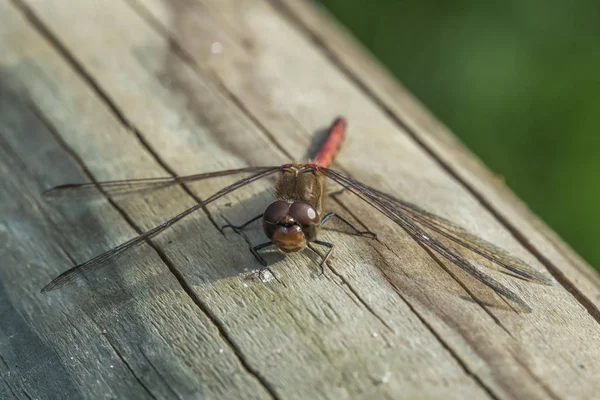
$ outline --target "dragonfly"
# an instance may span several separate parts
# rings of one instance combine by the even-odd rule
[[[249,175],[238,180],[168,220],[105,252],[62,273],[43,288],[43,293],[61,288],[92,273],[154,237],[196,211],[202,209],[216,200],[245,186],[278,173],[279,177],[275,186],[275,201],[269,205],[263,213],[238,226],[230,224],[221,227],[221,233],[226,227],[239,231],[261,218],[264,232],[268,240],[249,248],[262,267],[261,272],[269,266],[259,252],[272,246],[288,254],[308,248],[319,254],[313,246],[318,245],[328,248],[319,263],[321,273],[334,248],[333,244],[318,239],[319,230],[330,220],[337,219],[352,229],[354,234],[376,238],[376,234],[369,231],[362,231],[335,212],[323,213],[327,179],[336,183],[394,222],[416,241],[454,264],[525,312],[531,312],[531,307],[515,293],[504,285],[479,269],[454,246],[446,243],[452,243],[484,258],[501,267],[503,272],[521,279],[550,286],[556,282],[553,278],[537,270],[505,250],[473,234],[456,223],[427,211],[416,205],[380,191],[353,178],[329,167],[338,151],[345,135],[347,122],[344,117],[337,117],[328,129],[324,140],[313,159],[305,163],[289,163],[278,166],[240,168],[178,177],[137,179],[60,185],[45,192],[45,196],[50,197],[63,194],[76,195],[98,190],[102,192],[138,189],[156,189],[171,185],[183,184],[219,177],[244,174]]]

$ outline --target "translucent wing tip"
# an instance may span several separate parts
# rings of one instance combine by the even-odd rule
[[[557,283],[556,279],[552,276],[545,274],[540,273],[540,275],[543,279],[544,280],[539,280],[539,282],[548,286],[553,286]]]
[[[70,193],[76,189],[78,189],[87,186],[86,184],[66,184],[62,185],[56,186],[42,192],[42,197],[47,200],[51,200],[55,199],[60,198],[68,193]]]
[[[61,276],[60,276],[50,282],[42,288],[40,292],[44,294],[45,293],[56,290],[60,288],[69,282],[69,281],[65,279],[60,279],[65,277]]]
[[[42,196],[46,197],[50,197],[62,190],[64,190],[70,188],[75,185],[68,184],[64,184],[66,185],[61,185],[53,187],[42,192]]]
[[[44,294],[47,293],[56,289],[55,285],[54,285],[51,283],[49,283],[41,289],[40,293]]]
[[[46,285],[41,289],[41,293],[45,293],[59,289],[76,280],[82,277],[84,275],[79,274],[81,265],[79,265],[68,270],[64,272],[58,276]]]
[[[532,312],[532,308],[526,303],[522,301],[515,302],[514,299],[512,300],[513,304],[517,306],[518,310],[524,313],[530,313]]]
[[[528,265],[522,262],[519,269],[507,268],[509,272],[516,274],[516,276],[523,278],[532,282],[538,283],[549,286],[553,286],[557,283],[556,279],[552,276],[546,273],[539,271]]]

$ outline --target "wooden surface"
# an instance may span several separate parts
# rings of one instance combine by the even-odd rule
[[[62,399],[69,398],[185,399],[206,398],[368,398],[593,399],[600,390],[600,278],[500,184],[326,15],[300,0],[126,0],[94,1],[0,0],[0,296],[0,398]],[[432,257],[393,224],[345,192],[328,206],[354,218],[379,234],[379,243],[327,230],[322,236],[337,247],[325,276],[319,276],[311,255],[268,256],[276,277],[266,282],[244,279],[258,266],[241,235],[219,233],[214,224],[241,222],[261,212],[272,198],[271,182],[259,182],[211,206],[208,213],[196,213],[136,251],[82,283],[42,296],[39,289],[58,273],[120,243],[196,203],[192,195],[204,199],[232,180],[218,179],[185,189],[171,188],[136,196],[47,203],[39,195],[46,188],[70,182],[179,175],[304,159],[321,132],[337,114],[350,119],[349,134],[335,165],[359,179],[453,220],[554,276],[559,283],[552,287],[530,284],[491,272],[534,307],[532,314],[517,313],[495,294],[460,271]],[[246,237],[255,244],[264,238],[259,229],[250,229]]]

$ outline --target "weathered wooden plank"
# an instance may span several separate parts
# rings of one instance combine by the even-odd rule
[[[178,174],[285,161],[291,156],[301,159],[314,131],[340,112],[351,118],[351,132],[338,162],[355,176],[446,215],[529,260],[535,260],[456,182],[346,77],[276,10],[256,1],[151,2],[133,3],[80,1],[67,8],[41,1],[30,1],[32,25],[42,34],[37,36],[12,7],[4,5],[0,42],[9,49],[0,58],[11,86],[34,106],[16,106],[17,121],[46,119],[39,129],[1,130],[17,160],[26,160],[33,172],[10,161],[3,166],[33,189],[21,193],[23,201],[7,202],[10,211],[35,200],[44,215],[26,209],[10,224],[12,240],[15,220],[32,221],[40,232],[12,257],[17,261],[46,241],[64,249],[38,264],[45,269],[27,288],[9,289],[12,316],[27,315],[23,332],[32,332],[48,344],[40,365],[55,361],[58,377],[69,376],[73,392],[90,398],[99,393],[122,397],[246,397],[274,395],[280,397],[494,397],[587,397],[596,391],[598,325],[562,288],[545,288],[505,280],[535,307],[533,315],[520,315],[466,277],[458,276],[470,293],[394,227],[351,199],[342,199],[385,243],[375,244],[329,232],[324,235],[339,246],[331,272],[319,279],[309,258],[296,255],[274,265],[278,280],[265,284],[243,280],[238,274],[256,266],[241,237],[222,237],[201,213],[155,240],[162,258],[148,248],[119,263],[123,268],[102,272],[86,286],[43,297],[36,295],[22,305],[13,300],[32,293],[60,268],[66,253],[80,261],[133,235],[133,230],[107,202],[50,208],[36,201],[39,188],[83,178],[78,166],[85,166],[97,180],[164,175],[166,168]],[[117,199],[116,204],[135,225],[146,229],[194,202],[180,189],[134,199]],[[268,200],[266,182],[230,198],[210,209],[219,222],[223,213],[236,222],[256,213]],[[79,346],[91,352],[70,365],[66,334],[55,326],[69,322],[60,312],[64,310],[76,327],[95,332]],[[12,375],[3,392],[17,393],[22,388],[39,394],[41,386],[23,385],[28,373]],[[2,280],[19,281],[28,271],[2,268]],[[195,191],[203,198],[215,191],[224,181],[198,186]],[[24,370],[16,354],[10,353],[6,371]],[[486,309],[464,300],[472,294],[494,306]],[[60,239],[40,226],[61,225]],[[106,336],[97,335],[96,322],[111,328]],[[122,374],[112,375],[106,363],[115,361]],[[64,154],[70,146],[79,164]],[[261,235],[253,230],[248,235],[256,243]],[[51,327],[45,321],[60,317]],[[57,172],[47,169],[59,162]],[[43,157],[48,147],[54,156]]]
[[[296,155],[309,140],[301,135],[309,132],[329,115],[340,113],[352,116],[352,128],[363,135],[351,136],[340,159],[342,163],[347,154],[352,154],[352,173],[359,177],[369,173],[367,181],[379,183],[383,187],[396,187],[396,192],[465,224],[484,236],[535,262],[489,214],[477,208],[477,200],[455,182],[449,182],[447,174],[439,168],[438,161],[427,158],[414,142],[393,135],[398,129],[390,126],[385,110],[377,109],[364,96],[356,85],[343,77],[311,43],[288,26],[286,19],[273,17],[273,10],[261,2],[203,2],[199,4],[185,1],[165,3],[154,1],[134,6],[150,21],[165,31],[189,54],[193,56],[198,66],[217,75],[224,86],[271,132],[287,132],[276,139]],[[580,357],[587,358],[587,340],[598,340],[598,335],[585,336],[551,352],[544,342],[548,336],[569,341],[574,331],[596,332],[597,324],[566,291],[524,285],[519,288],[540,301],[537,314],[525,318],[530,323],[523,327],[521,318],[493,310],[514,336],[508,335],[498,327],[480,326],[481,319],[469,314],[459,314],[460,304],[450,318],[456,326],[449,330],[435,318],[429,322],[438,328],[438,335],[454,337],[457,329],[473,348],[467,350],[457,343],[455,350],[477,368],[482,360],[472,357],[472,349],[481,355],[490,368],[481,372],[482,379],[492,385],[499,383],[498,391],[522,396],[529,395],[537,389],[547,397],[554,390],[560,394],[587,396],[597,388],[579,366],[598,368],[593,357],[582,363]],[[378,165],[393,177],[402,177],[402,183],[377,174],[378,159],[383,161],[386,145],[396,163],[382,162]],[[570,360],[571,374],[567,374],[551,362],[556,356]],[[400,278],[397,285],[407,292],[416,290]],[[548,255],[557,266],[564,258],[552,251]],[[220,43],[221,53],[211,55],[209,49],[214,49],[213,43]],[[427,270],[418,264],[413,273],[423,276]],[[431,281],[419,290],[433,291]],[[556,318],[570,321],[557,325]],[[347,151],[356,142],[356,152]],[[513,343],[516,329],[519,344]],[[396,141],[399,146],[390,146],[389,141]],[[515,388],[514,381],[518,379],[521,385]],[[576,379],[582,385],[570,385]],[[451,284],[444,281],[440,288]],[[519,215],[511,214],[516,221]],[[444,311],[443,320],[448,318]]]
[[[199,216],[157,240],[167,262],[175,265],[215,323],[221,326],[242,359],[278,394],[290,397],[349,397],[358,393],[365,395],[439,396],[453,388],[453,396],[469,395],[486,398],[485,393],[391,290],[380,276],[365,276],[363,284],[375,288],[381,285],[386,291],[373,292],[380,307],[395,315],[388,321],[375,314],[350,291],[339,277],[316,278],[316,270],[309,268],[311,260],[301,257],[292,258],[276,270],[285,286],[244,281],[237,276],[246,265],[256,265],[247,252],[232,253],[231,248],[244,248],[244,241],[234,236],[228,244],[203,217]],[[208,167],[216,169],[226,167],[228,163],[261,162],[268,153],[273,160],[280,158],[266,139],[230,101],[169,52],[168,45],[128,8],[104,9],[111,14],[102,15],[102,10],[81,3],[83,8],[73,7],[64,17],[75,22],[69,32],[55,13],[46,14],[52,30],[67,44],[70,55],[78,60],[111,104],[124,117],[126,125],[134,126],[178,173],[196,172]],[[70,89],[52,98],[30,77],[10,76],[25,86],[35,104],[96,178],[106,179],[158,174],[158,168],[148,161],[148,152],[141,151],[135,136],[118,125],[106,127],[103,117],[115,122],[118,118],[97,114],[96,108],[106,111],[105,106],[79,108],[86,103],[69,99],[80,91],[73,83],[56,85]],[[192,201],[175,193],[174,200],[159,194],[139,200],[117,201],[125,213],[142,226],[149,227]],[[92,280],[91,286],[108,298],[116,283],[124,286],[133,298],[138,291],[148,292],[148,261],[129,259],[127,268],[104,289]],[[130,320],[121,324],[105,315],[105,323],[117,330],[122,350],[132,351],[124,359],[136,358],[135,346],[138,336],[123,329]],[[262,196],[240,207],[219,207],[234,217],[248,215],[249,207],[263,199],[260,186],[250,193]],[[97,210],[93,210],[98,220],[110,223],[103,234],[113,242],[122,239],[111,231],[116,222]],[[192,368],[205,368],[206,360],[185,358]],[[215,190],[215,183],[198,189],[202,197]],[[85,237],[70,238],[69,250],[85,241]],[[144,377],[144,366],[134,363],[131,369]],[[390,331],[382,321],[396,325],[402,322],[402,329]],[[19,47],[12,52],[27,51],[30,56],[37,54],[35,50]],[[73,299],[72,292],[51,295]],[[131,312],[146,313],[141,303]],[[112,57],[96,57],[102,51],[109,51]],[[257,393],[250,385],[240,393]],[[254,146],[265,152],[245,153]],[[250,134],[239,136],[236,129],[244,129]],[[391,371],[398,371],[399,377],[391,381]],[[357,243],[357,238],[349,238],[349,245]],[[122,303],[109,306],[119,311]],[[234,201],[250,195],[237,195]],[[41,59],[51,58],[47,53]]]

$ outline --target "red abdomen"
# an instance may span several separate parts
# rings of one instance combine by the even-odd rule
[[[344,117],[338,117],[333,122],[329,129],[325,140],[313,160],[313,163],[323,167],[328,167],[331,163],[335,155],[339,149],[344,136],[347,123]]]

